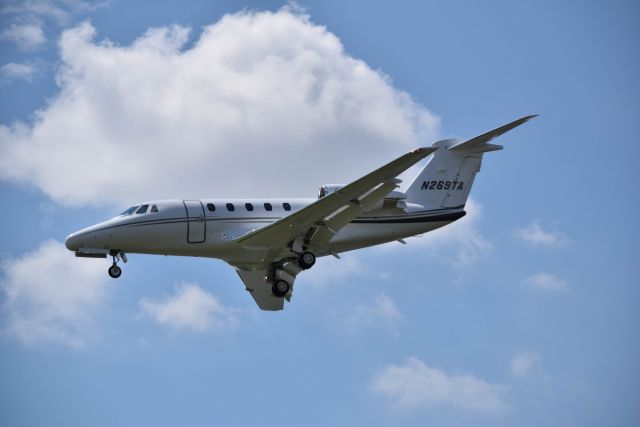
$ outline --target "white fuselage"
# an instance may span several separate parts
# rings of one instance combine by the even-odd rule
[[[133,213],[121,215],[71,234],[64,243],[71,250],[78,251],[84,248],[117,250],[127,253],[136,253],[220,258],[234,265],[254,263],[266,254],[259,251],[248,251],[236,244],[233,240],[251,231],[268,225],[316,201],[316,199],[249,199],[245,200],[215,199],[197,200],[170,200],[146,202],[139,205],[157,206],[157,212]],[[326,249],[315,255],[324,256],[384,243],[430,231],[443,226],[463,216],[463,209],[450,209],[426,210],[420,205],[407,204],[405,209],[381,209],[370,211],[350,222],[333,237]]]

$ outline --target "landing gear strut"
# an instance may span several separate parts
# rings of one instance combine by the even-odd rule
[[[125,254],[119,252],[121,251],[113,250],[110,253],[113,259],[113,263],[111,267],[109,267],[108,272],[109,276],[115,279],[121,277],[122,272],[121,268],[116,264],[120,259],[118,255],[121,254],[122,260],[126,263],[127,259]]]

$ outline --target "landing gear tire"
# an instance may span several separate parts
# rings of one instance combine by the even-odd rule
[[[310,269],[315,263],[316,262],[316,258],[314,254],[310,252],[303,252],[303,253],[299,255],[298,261],[298,265],[304,270]]]
[[[283,297],[289,292],[290,288],[290,284],[284,280],[278,280],[273,284],[272,289],[273,294],[277,297]]]
[[[122,271],[120,267],[119,267],[115,264],[113,264],[108,270],[108,272],[109,276],[115,279],[120,277],[122,273]]]

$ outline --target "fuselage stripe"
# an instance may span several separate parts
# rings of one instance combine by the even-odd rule
[[[352,224],[380,224],[403,223],[438,222],[445,221],[453,221],[462,217],[467,213],[458,210],[453,212],[441,213],[444,209],[440,209],[435,211],[424,211],[401,215],[370,217],[360,217],[351,221]],[[103,231],[116,228],[125,227],[134,227],[152,225],[172,224],[176,223],[199,222],[195,219],[189,219],[185,217],[176,217],[139,221],[109,226],[95,231]],[[223,218],[207,217],[204,219],[208,222],[243,223],[272,223],[282,218],[279,217],[229,217]]]

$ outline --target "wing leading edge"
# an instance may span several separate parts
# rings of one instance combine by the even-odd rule
[[[413,165],[435,151],[438,148],[427,147],[416,149],[404,155],[309,205],[265,227],[250,232],[236,239],[237,243],[248,249],[262,249],[285,248],[293,243],[297,239],[302,239],[306,237],[316,245],[321,245],[328,242],[334,234],[365,210],[373,206],[396,188],[399,181],[396,177]]]

